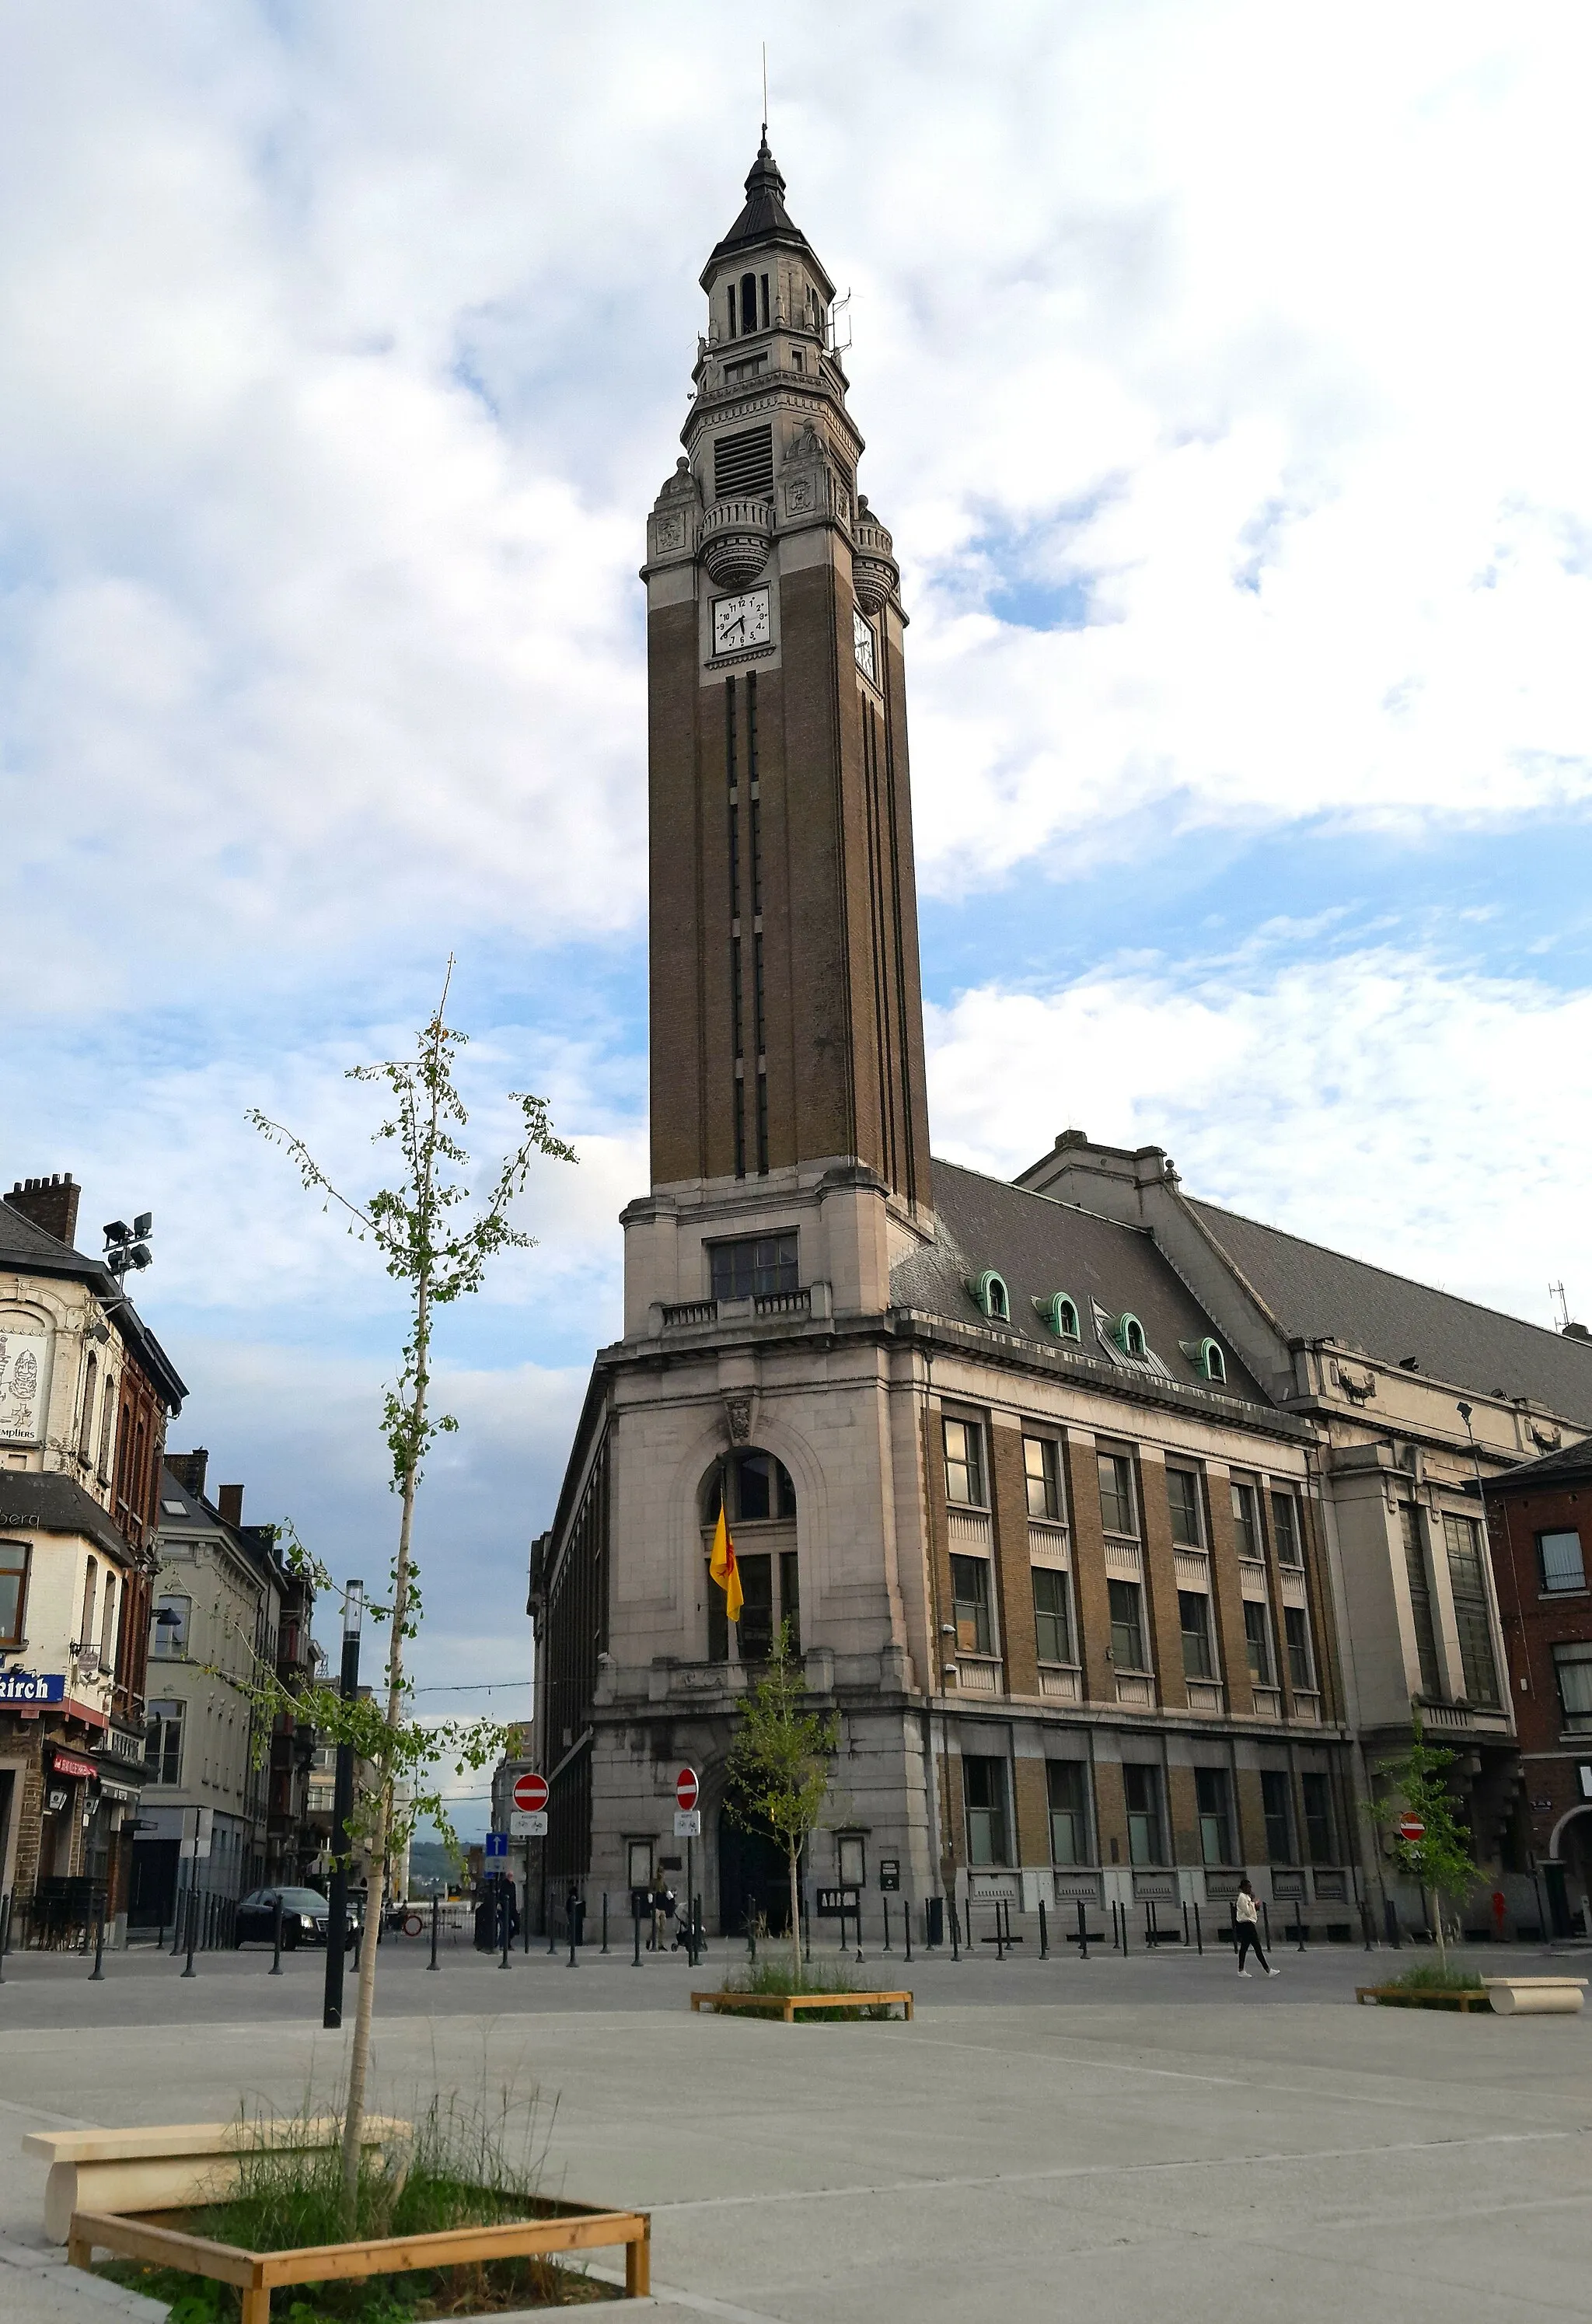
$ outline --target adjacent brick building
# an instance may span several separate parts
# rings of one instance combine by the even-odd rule
[[[1486,1482],[1486,1494],[1489,1543],[1508,1654],[1522,1776],[1521,1835],[1550,1932],[1559,1937],[1592,1936],[1592,1442],[1583,1440]]]

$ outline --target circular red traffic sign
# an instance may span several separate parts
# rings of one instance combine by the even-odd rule
[[[678,1773],[676,1784],[676,1797],[678,1807],[683,1811],[689,1811],[696,1806],[699,1791],[698,1778],[695,1771],[689,1766],[684,1766]]]
[[[548,1798],[548,1786],[541,1774],[528,1772],[517,1776],[513,1786],[512,1796],[514,1806],[520,1811],[535,1812],[546,1809]]]
[[[1425,1836],[1425,1825],[1422,1820],[1412,1813],[1407,1812],[1400,1818],[1397,1827],[1398,1836],[1405,1843],[1413,1845],[1421,1841]]]

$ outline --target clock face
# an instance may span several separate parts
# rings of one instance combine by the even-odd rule
[[[767,587],[713,601],[713,653],[720,654],[768,642],[770,636],[770,599]]]
[[[854,607],[853,619],[854,656],[858,666],[870,681],[877,682],[875,635],[870,626]]]

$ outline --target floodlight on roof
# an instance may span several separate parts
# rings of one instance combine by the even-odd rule
[[[104,1239],[107,1245],[126,1243],[130,1238],[130,1232],[125,1222],[118,1220],[106,1223],[103,1229]]]
[[[147,1212],[136,1215],[133,1222],[133,1232],[134,1237],[142,1240],[149,1236],[152,1231],[152,1213]]]

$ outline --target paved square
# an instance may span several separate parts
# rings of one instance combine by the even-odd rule
[[[1394,1964],[1354,1951],[1282,1957],[1279,1980],[1238,1982],[1228,1956],[1036,1960],[870,1959],[918,1994],[915,2024],[783,2025],[691,2015],[685,1960],[516,1956],[509,1972],[462,1948],[429,1976],[420,1949],[382,1949],[376,2103],[402,2113],[438,2089],[539,2095],[548,2185],[654,2211],[654,2269],[667,2311],[799,2324],[1026,2324],[1075,2314],[1095,2324],[1229,2324],[1235,2315],[1312,2324],[1367,2313],[1419,2324],[1592,2316],[1592,2017],[1511,2020],[1356,2008],[1352,1987]],[[43,2170],[16,2151],[23,2130],[52,2122],[191,2119],[336,2095],[345,2039],[319,2029],[319,1960],[299,1956],[274,1980],[264,1955],[205,1957],[191,1984],[167,1960],[122,1958],[91,1987],[78,1961],[12,1957],[0,2002],[5,2136],[0,2160],[0,2236],[14,2247],[40,2242]],[[0,2311],[19,2324],[89,2313],[22,2271],[0,2266]],[[698,1982],[717,1982],[725,1950],[718,1944]]]

